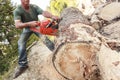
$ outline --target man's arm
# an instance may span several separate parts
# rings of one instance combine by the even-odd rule
[[[36,9],[38,14],[42,14],[44,17],[48,18],[52,18],[58,20],[59,19],[58,16],[53,15],[49,12],[48,11],[44,11],[39,7],[37,5],[33,5],[35,9]]]
[[[34,21],[23,23],[19,20],[15,20],[15,24],[16,28],[21,29],[25,28],[26,27],[36,27],[37,25],[37,21]]]
[[[59,18],[59,17],[51,14],[51,13],[47,11],[43,11],[42,15],[47,18],[52,18],[56,20],[60,19]]]

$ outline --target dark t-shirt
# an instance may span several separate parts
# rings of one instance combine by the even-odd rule
[[[17,5],[19,6],[14,10],[13,14],[14,16],[14,20],[19,20],[24,23],[26,22],[33,21],[38,21],[38,15],[41,14],[42,14],[43,10],[36,5],[30,4],[30,8],[29,12],[25,11],[21,5]],[[30,32],[29,26],[25,28],[22,30],[25,32]]]
[[[13,13],[14,15],[14,20],[22,20],[20,21],[24,23],[25,22],[34,21],[38,21],[38,15],[41,14],[42,14],[43,10],[37,6],[32,4],[30,4],[30,8],[29,12],[25,11],[20,4],[16,9],[15,9]]]

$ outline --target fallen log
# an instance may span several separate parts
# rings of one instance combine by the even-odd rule
[[[119,80],[118,72],[120,68],[120,67],[118,67],[120,59],[120,57],[118,57],[119,53],[119,45],[116,45],[120,43],[119,41],[118,41],[107,38],[104,37],[100,34],[91,26],[87,24],[87,21],[75,23],[72,23],[74,20],[71,22],[72,18],[69,17],[69,20],[66,16],[62,18],[64,18],[68,19],[68,25],[70,25],[71,26],[62,25],[62,23],[66,23],[61,21],[60,28],[59,26],[60,33],[58,37],[57,38],[57,46],[56,51],[54,57],[54,66],[56,66],[56,70],[65,77],[69,79],[70,80],[111,80],[111,79],[115,80]],[[108,55],[112,57],[114,55],[113,59],[111,60],[110,58],[106,59],[105,56]],[[117,68],[116,69],[114,65],[113,67],[113,62],[115,64],[117,64]],[[105,63],[104,60],[106,60],[105,59],[111,62],[110,63],[106,61]],[[114,72],[112,71],[109,73],[110,70],[115,70],[114,71]],[[109,69],[109,65],[112,65],[110,68]],[[108,50],[109,52],[105,51]],[[68,13],[67,15],[69,15]],[[69,9],[68,10],[69,12]],[[114,59],[115,58],[117,59]],[[104,61],[104,64],[103,63]]]
[[[44,45],[38,44],[36,46],[32,47],[28,59],[29,57],[29,64],[30,68],[24,73],[19,77],[15,80],[120,80],[120,73],[119,75],[120,69],[120,56],[119,51],[115,50],[117,49],[118,49],[116,44],[120,42],[118,42],[104,37],[96,31],[93,27],[89,25],[89,21],[81,13],[77,8],[71,8],[73,7],[69,8],[66,8],[61,15],[62,20],[60,21],[59,28],[59,34],[56,38],[56,45],[55,49],[53,53],[47,49]]]
[[[120,7],[120,3],[118,2],[113,2],[111,3],[106,3],[99,6],[95,9],[95,11],[91,17],[91,21],[92,27],[93,27],[97,30],[99,30],[104,27],[115,22],[120,20],[120,13],[119,9]]]

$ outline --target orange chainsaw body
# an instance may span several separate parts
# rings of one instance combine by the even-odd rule
[[[50,22],[51,24],[51,20],[43,20],[45,21],[38,22],[38,27],[32,28],[29,29],[32,30],[32,31],[40,33],[46,35],[51,35],[55,36],[57,34],[58,30],[59,29],[55,29],[51,27],[52,26],[56,24],[55,22],[52,22],[52,25],[50,27],[47,27]]]

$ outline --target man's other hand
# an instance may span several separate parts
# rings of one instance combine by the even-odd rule
[[[54,16],[53,14],[52,19],[58,20],[61,19],[57,16]]]

